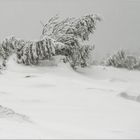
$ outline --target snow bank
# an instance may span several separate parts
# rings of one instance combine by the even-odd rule
[[[66,65],[60,62],[58,65],[43,67],[45,66],[25,66],[14,63],[14,61],[9,61],[7,69],[0,76],[0,104],[4,107],[10,109],[18,114],[23,114],[28,117],[31,122],[25,121],[18,121],[9,117],[0,117],[0,138],[54,138],[60,139],[64,138],[66,139],[77,138],[81,139],[94,138],[131,138],[131,139],[140,138],[140,106],[139,102],[133,102],[119,96],[122,92],[130,93],[134,96],[138,95],[140,90],[139,84],[140,82],[139,71],[131,71],[100,66],[95,66],[84,69],[79,69],[75,71],[68,65]]]

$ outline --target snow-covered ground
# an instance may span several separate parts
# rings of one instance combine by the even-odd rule
[[[76,70],[77,72],[73,71],[68,65],[60,64],[57,66],[24,66],[13,63],[9,63],[7,70],[3,71],[0,75],[0,138],[76,138],[140,138],[140,71],[130,71],[123,69],[118,69],[110,67],[97,66],[93,66],[89,68]]]

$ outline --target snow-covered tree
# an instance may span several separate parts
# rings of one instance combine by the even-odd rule
[[[73,68],[74,68],[77,66],[87,66],[87,59],[89,56],[90,51],[92,51],[94,47],[87,45],[83,45],[83,42],[89,40],[89,35],[93,33],[95,33],[94,32],[96,28],[96,23],[102,19],[96,15],[89,15],[79,18],[67,18],[63,20],[60,20],[58,16],[56,16],[50,19],[47,24],[43,25],[42,38],[46,37],[46,38],[50,37],[57,41],[58,42],[62,43],[64,47],[61,48],[56,51],[56,55],[58,54],[65,55]]]
[[[49,38],[45,38],[41,40],[37,41],[26,41],[19,39],[14,38],[16,37],[12,37],[4,39],[0,46],[0,56],[2,57],[3,61],[3,66],[6,66],[6,62],[8,59],[12,54],[16,54],[16,59],[18,63],[22,63],[26,65],[34,65],[38,64],[39,59],[40,60],[47,59],[49,60],[54,54],[55,56],[55,46],[59,48],[59,43],[55,43],[55,41],[53,39]]]
[[[27,41],[13,37],[7,38],[3,40],[0,46],[0,56],[2,57],[3,61],[3,66],[6,66],[6,62],[10,56],[14,53],[16,54],[16,60],[18,63],[22,63],[26,65],[36,65],[41,60],[45,60],[43,59],[49,60],[53,57],[51,56],[59,55],[63,55],[66,57],[66,61],[68,61],[74,69],[77,66],[81,66],[83,67],[88,65],[88,61],[91,51],[95,48],[91,45],[84,45],[84,43],[83,42],[89,39],[89,35],[95,31],[96,27],[96,22],[101,20],[98,16],[89,15],[81,18],[75,19],[77,18],[68,18],[63,20],[59,20],[57,16],[50,19],[47,24],[43,26],[42,37],[40,40],[36,41]]]

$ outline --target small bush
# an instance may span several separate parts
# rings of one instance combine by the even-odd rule
[[[108,60],[105,61],[105,65],[110,66],[116,67],[119,68],[126,68],[131,70],[132,69],[140,69],[140,59],[136,57],[131,55],[127,55],[125,51],[121,50],[122,51],[119,51],[115,54],[113,55],[106,59]]]
[[[3,60],[2,66],[3,65],[5,68],[6,64],[7,59],[8,61],[9,56],[10,56],[17,50],[16,45],[17,47],[17,39],[16,41],[15,37],[12,37],[4,39],[0,45],[0,55]]]

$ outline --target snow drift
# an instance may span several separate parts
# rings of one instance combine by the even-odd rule
[[[70,66],[60,62],[57,66],[55,65],[51,66],[47,65],[47,67],[41,65],[37,66],[27,66],[19,65],[10,59],[7,66],[7,70],[3,71],[0,77],[0,128],[0,138],[51,138],[55,138],[59,139],[66,138],[93,138],[91,139],[98,138],[140,138],[140,103],[134,100],[129,100],[119,95],[124,92],[129,96],[134,96],[136,97],[140,95],[140,89],[139,85],[140,81],[139,75],[140,71],[130,71],[123,69],[116,69],[111,67],[93,66],[85,69],[81,68],[74,72]]]

